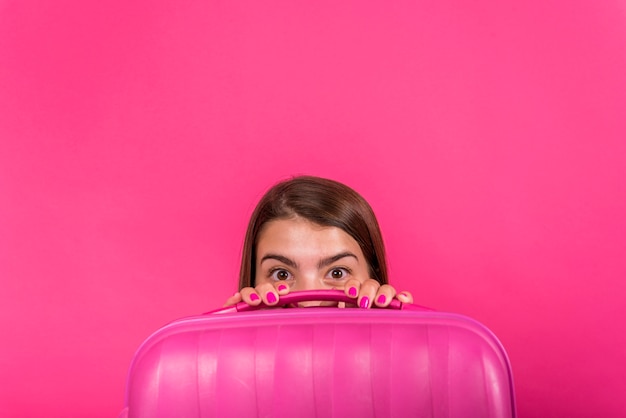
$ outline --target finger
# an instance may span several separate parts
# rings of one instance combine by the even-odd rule
[[[254,306],[258,306],[262,301],[261,297],[260,296],[255,289],[250,287],[247,287],[240,290],[240,292],[242,297],[242,301],[246,302],[249,305]]]
[[[290,291],[290,287],[285,283],[279,282],[275,284],[276,292],[277,292],[279,296],[283,296],[289,293]]]
[[[413,297],[411,293],[407,291],[402,291],[396,295],[396,297],[400,302],[405,303],[413,303],[414,301]]]
[[[273,306],[277,304],[279,300],[279,294],[274,284],[272,283],[262,283],[264,284],[257,285],[255,289],[261,298],[264,303],[268,306]],[[280,288],[283,292],[288,289]]]
[[[236,292],[233,296],[229,297],[223,306],[226,307],[234,305],[242,301],[242,296],[240,292]]]
[[[348,297],[356,299],[359,295],[359,291],[361,286],[361,282],[359,280],[355,279],[350,279],[348,280],[347,280],[344,287],[344,291],[345,293]]]
[[[368,279],[360,285],[359,294],[357,301],[358,306],[364,309],[368,309],[371,307],[379,287],[380,287],[380,283],[372,279]]]
[[[383,285],[378,288],[375,298],[375,306],[383,308],[389,305],[396,294],[395,288],[389,285]]]

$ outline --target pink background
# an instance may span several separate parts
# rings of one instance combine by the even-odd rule
[[[506,346],[513,364],[520,417],[616,417],[626,415],[625,307],[626,245],[626,10],[623,0],[497,2],[324,0],[311,2],[271,1],[141,0],[131,1],[5,0],[0,3],[0,415],[4,417],[112,417],[122,408],[125,373],[135,349],[150,332],[172,319],[216,308],[234,291],[245,222],[258,198],[273,182],[299,172],[343,180],[363,194],[377,211],[388,247],[393,284],[414,292],[418,303],[475,317],[493,330]]]

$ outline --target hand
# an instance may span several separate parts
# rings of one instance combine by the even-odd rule
[[[278,303],[280,296],[285,295],[289,293],[289,287],[283,283],[278,282],[274,285],[270,284],[261,284],[255,288],[249,287],[243,288],[225,301],[224,307],[231,306],[243,301],[252,306],[256,306],[262,303],[268,306],[273,306]]]
[[[356,305],[362,308],[369,309],[373,304],[379,307],[386,307],[390,304],[394,297],[403,303],[413,303],[413,298],[410,292],[405,291],[397,293],[394,287],[390,285],[381,285],[376,280],[369,279],[362,283],[355,279],[347,281],[344,290],[347,296],[355,299]],[[261,284],[255,288],[249,287],[244,288],[237,292],[227,300],[224,306],[231,306],[243,301],[252,306],[257,306],[262,302],[269,306],[273,306],[277,304],[280,297],[289,293],[289,287],[283,283],[279,282],[273,284]]]
[[[388,284],[382,285],[374,279],[368,279],[362,283],[355,279],[351,279],[346,282],[344,290],[347,296],[356,299],[357,305],[361,308],[367,309],[374,305],[381,308],[386,307],[390,304],[394,297],[403,303],[413,303],[413,298],[410,292],[404,291],[397,293],[394,287]]]

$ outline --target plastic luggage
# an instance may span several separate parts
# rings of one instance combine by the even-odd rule
[[[142,344],[134,356],[127,379],[125,406],[119,418],[291,417],[359,417],[506,418],[515,417],[515,403],[511,369],[505,350],[492,332],[476,321],[462,315],[428,310],[394,300],[389,309],[368,309],[327,307],[256,310],[244,303],[208,314],[177,320],[159,329]],[[281,298],[281,304],[292,304],[306,300],[351,301],[340,291],[292,292]]]

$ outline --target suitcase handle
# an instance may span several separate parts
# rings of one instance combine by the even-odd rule
[[[338,302],[355,303],[356,299],[347,296],[343,290],[311,290],[309,291],[295,291],[286,295],[280,296],[278,304],[272,306],[272,308],[283,307],[290,304],[308,301],[325,301]],[[206,314],[221,313],[242,312],[258,310],[269,307],[263,303],[256,306],[249,305],[245,302],[239,302],[237,304],[209,312]],[[417,305],[408,303],[403,303],[394,298],[386,309],[399,310],[426,311],[430,311],[431,309]],[[376,307],[376,305],[371,306]]]

